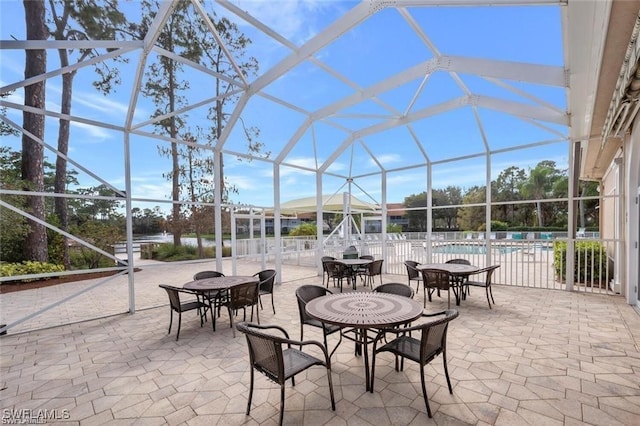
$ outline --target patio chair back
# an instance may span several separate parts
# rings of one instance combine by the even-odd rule
[[[203,279],[212,278],[222,277],[225,275],[222,273],[217,271],[209,270],[204,270],[206,271],[201,271],[197,273],[193,276],[193,280],[199,280]]]
[[[249,416],[254,386],[254,369],[281,386],[280,425],[283,423],[285,397],[285,381],[291,377],[293,387],[295,385],[294,376],[303,371],[313,366],[320,365],[326,367],[332,408],[335,412],[335,401],[332,383],[330,359],[324,346],[318,342],[312,341],[307,342],[291,340],[285,329],[274,325],[262,325],[251,323],[242,322],[237,325],[238,330],[246,336],[251,368],[251,380],[246,413]],[[301,346],[308,345],[317,346],[323,353],[324,359],[317,358],[302,351],[291,347],[292,344]],[[281,336],[273,334],[276,330]]]
[[[421,271],[423,280],[424,294],[424,301],[423,306],[426,307],[426,301],[427,297],[431,303],[432,299],[432,295],[435,291],[439,296],[441,291],[447,291],[448,301],[448,308],[450,308],[450,290],[452,286],[451,277],[449,271],[438,269],[422,269]]]
[[[329,279],[333,279],[334,286],[337,282],[341,292],[342,292],[343,279],[349,279],[352,277],[353,269],[350,267],[336,260],[331,260],[324,262],[326,266]]]
[[[201,300],[195,292],[181,288],[163,284],[160,284],[159,287],[164,289],[168,294],[170,306],[170,322],[168,331],[168,335],[171,331],[173,320],[173,312],[178,313],[178,327],[176,337],[178,341],[181,327],[181,318],[182,312],[185,312],[193,310],[197,310],[200,317],[201,328],[202,327],[207,310],[209,306]],[[180,293],[196,296],[196,300],[191,300],[184,302],[181,301],[180,297]]]
[[[328,294],[334,294],[330,290],[323,287],[316,285],[310,285],[303,285],[297,288],[295,292],[297,301],[300,320],[301,324],[307,323],[309,321],[315,319],[306,312],[306,304],[310,301],[316,298],[324,296]]]
[[[235,286],[229,289],[229,293],[228,300],[222,304],[227,307],[230,319],[230,325],[232,329],[234,338],[235,336],[235,329],[233,325],[233,315],[237,310],[242,309],[244,313],[243,317],[246,321],[246,309],[250,307],[251,309],[251,318],[253,320],[254,306],[259,304],[259,283],[248,283]],[[258,324],[260,323],[259,314],[259,309],[256,309],[256,315]]]
[[[411,285],[411,281],[416,281],[416,291],[418,291],[420,283],[422,282],[422,278],[420,272],[417,268],[418,262],[411,260],[407,260],[404,262],[405,268],[406,266],[408,281],[408,285]]]
[[[408,285],[401,283],[386,283],[378,286],[373,290],[374,292],[394,294],[399,295],[410,298],[413,298],[415,294],[413,288]]]
[[[330,278],[327,267],[326,262],[336,260],[336,258],[331,256],[323,256],[321,259],[322,263],[323,275],[323,285],[326,278],[326,285],[328,288],[328,283]]]
[[[382,271],[383,259],[377,259],[366,265],[366,269],[362,275],[366,276],[367,282],[373,289],[373,283],[375,275],[380,277],[380,284],[382,284]]]
[[[463,283],[466,286],[484,287],[485,289],[487,299],[490,309],[492,309],[492,301],[494,305],[495,303],[492,293],[491,285],[492,281],[492,277],[495,270],[501,266],[499,265],[492,265],[482,269],[478,273],[486,273],[485,280],[483,281],[473,281],[469,280]]]
[[[323,329],[323,338],[324,344],[328,349],[327,336],[341,330],[339,326],[335,325],[325,324],[311,316],[307,313],[306,308],[307,303],[316,298],[330,294],[334,294],[330,290],[324,287],[316,285],[302,285],[295,290],[298,307],[300,322],[300,340],[303,340],[304,326],[307,325]],[[332,356],[342,340],[342,333],[340,333],[340,338],[334,349],[331,351],[330,356]]]
[[[431,314],[423,314],[422,318],[442,316],[442,318],[406,328],[394,329],[387,329],[376,338],[373,348],[373,354],[371,388],[372,393],[374,386],[376,361],[377,355],[382,352],[390,352],[396,355],[396,371],[403,371],[405,358],[420,365],[420,371],[423,397],[429,418],[433,417],[429,405],[424,374],[424,366],[434,360],[438,355],[442,355],[444,370],[450,394],[453,393],[448,371],[446,356],[446,340],[449,323],[458,316],[458,311],[454,309]],[[397,337],[380,347],[376,347],[388,333],[394,333]],[[419,340],[410,335],[415,331],[421,331],[421,336]],[[402,357],[400,363],[398,357]]]
[[[445,262],[445,263],[452,264],[456,264],[471,265],[470,261],[466,259],[456,258],[455,259],[451,259]]]
[[[271,296],[272,308],[274,315],[275,313],[275,307],[274,303],[273,290],[275,282],[275,278],[277,273],[274,269],[267,269],[254,274],[254,276],[257,276],[259,280],[259,296],[270,295]],[[262,310],[262,302],[260,296],[259,298],[260,306]]]

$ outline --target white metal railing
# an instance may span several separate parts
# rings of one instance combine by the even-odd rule
[[[350,241],[336,241],[323,245],[322,254],[340,258],[346,247],[354,244],[360,256],[366,254],[385,259],[384,268],[386,274],[406,276],[405,260],[414,260],[420,263],[442,263],[455,258],[463,258],[480,267],[496,264],[501,266],[493,275],[493,283],[504,285],[562,290],[566,290],[566,255],[561,255],[561,251],[554,251],[554,245],[558,250],[567,242],[566,233],[505,233],[504,238],[497,239],[467,238],[469,234],[457,233],[453,235],[439,233],[428,243],[423,234],[407,234],[402,238],[392,238],[385,241],[372,237],[364,240]],[[619,283],[616,283],[615,258],[619,258],[616,251],[619,241],[594,238],[575,239],[575,265],[573,290],[577,291],[612,294],[619,293]],[[283,263],[316,267],[316,240],[288,238],[283,240]],[[270,257],[273,246],[268,247]]]
[[[380,234],[366,234],[364,240],[352,239],[348,240],[332,237],[322,243],[322,254],[340,258],[347,247],[354,245],[361,256],[365,254],[386,260],[383,266],[386,274],[395,274],[403,277],[407,274],[403,261],[412,260],[422,263],[442,263],[455,258],[463,258],[480,267],[498,263],[500,267],[494,274],[494,284],[562,290],[566,289],[566,256],[560,255],[554,256],[554,242],[562,244],[568,241],[566,232],[542,233],[524,232],[492,233],[490,240],[483,239],[484,233],[432,233],[432,239],[428,242],[424,233],[388,234],[385,242]],[[589,238],[597,234],[586,233],[586,237],[574,240],[575,246],[574,291],[614,294],[620,292],[620,284],[617,279],[615,260],[618,256],[619,241]],[[282,237],[281,242],[281,259],[284,264],[317,268],[318,244],[314,237]],[[259,261],[263,259],[269,263],[275,261],[276,243],[275,238],[236,239],[236,255],[239,260]]]

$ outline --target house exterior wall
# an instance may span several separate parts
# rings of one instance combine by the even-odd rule
[[[601,194],[603,198],[600,205],[601,238],[605,240],[616,240],[617,244],[608,244],[608,257],[615,259],[614,276],[614,284],[625,297],[629,304],[640,304],[638,296],[638,283],[640,276],[639,242],[640,236],[640,209],[639,205],[640,189],[640,118],[636,117],[632,132],[626,136],[621,150],[616,153],[601,183]]]
[[[600,204],[600,220],[601,224],[600,229],[602,239],[615,239],[615,221],[610,219],[615,217],[616,207],[616,197],[618,190],[617,184],[618,178],[618,167],[616,166],[614,160],[611,164],[607,172],[604,176],[601,184],[600,193],[603,198]]]
[[[624,192],[625,196],[624,233],[626,267],[623,272],[627,286],[626,298],[628,303],[640,306],[640,301],[638,295],[638,290],[640,278],[640,176],[640,118],[636,116],[631,135],[624,142],[625,161]]]

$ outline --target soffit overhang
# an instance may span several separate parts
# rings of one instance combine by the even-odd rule
[[[640,1],[623,1],[606,2],[569,2],[569,31],[575,34],[573,43],[577,43],[581,27],[585,35],[585,40],[592,39],[589,68],[583,70],[596,85],[592,88],[585,86],[572,86],[571,104],[584,103],[584,115],[576,116],[572,108],[572,140],[582,142],[582,161],[580,169],[580,178],[587,180],[601,180],[622,143],[619,130],[626,130],[620,124],[618,115],[623,101],[621,97],[633,77],[636,65],[635,56],[630,54],[635,46],[634,33],[640,9]],[[585,14],[579,19],[571,20],[571,4],[590,9],[591,14]],[[601,54],[596,50],[601,42]],[[577,63],[587,63],[584,57]],[[571,63],[572,75],[576,71]],[[633,114],[633,108],[629,108],[629,114]]]

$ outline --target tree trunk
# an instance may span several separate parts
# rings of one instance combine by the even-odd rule
[[[72,87],[75,73],[67,73],[62,75],[61,113],[70,115],[71,111]],[[67,164],[67,160],[60,155],[57,155],[54,185],[54,192],[62,194],[66,193]],[[65,156],[68,154],[68,149],[70,130],[70,124],[68,119],[60,119],[59,123],[58,142],[58,151]],[[59,226],[63,231],[68,231],[68,220],[67,199],[64,197],[55,197],[55,213],[59,221]],[[65,236],[62,249],[63,263],[67,269],[70,265],[69,252]],[[61,66],[64,67],[68,65],[68,55],[67,50],[61,49],[59,53]]]
[[[172,209],[172,214],[174,222],[173,241],[175,246],[181,246],[182,222],[181,218],[180,189],[180,168],[177,142],[171,142],[172,172],[172,200],[174,201]],[[173,66],[169,64],[169,112],[175,112],[175,87],[174,80],[175,78]],[[177,139],[178,133],[175,117],[170,117],[170,136]]]
[[[543,223],[542,210],[541,202],[537,201],[539,202],[536,202],[536,210],[538,222],[538,227],[541,228],[543,227]]]
[[[587,192],[587,185],[582,185],[581,195],[581,199],[580,199],[578,203],[579,209],[579,227],[586,227],[585,210],[585,204],[583,199],[582,198],[586,196]]]
[[[42,145],[23,133],[22,140],[22,178],[28,182],[29,187],[24,189],[40,192],[44,192],[44,149]],[[27,34],[27,40],[47,40],[48,32],[45,22],[45,8],[44,1],[24,0],[24,4]],[[42,225],[29,220],[30,230],[25,240],[24,251],[26,260],[46,262],[48,254],[46,228]],[[25,55],[25,79],[42,74],[46,72],[46,50],[28,49]],[[45,109],[45,80],[25,87],[24,105],[40,109]],[[41,114],[30,113],[25,111],[23,115],[23,128],[37,138],[44,139],[45,117]],[[28,196],[27,201],[27,208],[30,214],[39,219],[45,220],[45,205],[43,196]]]

